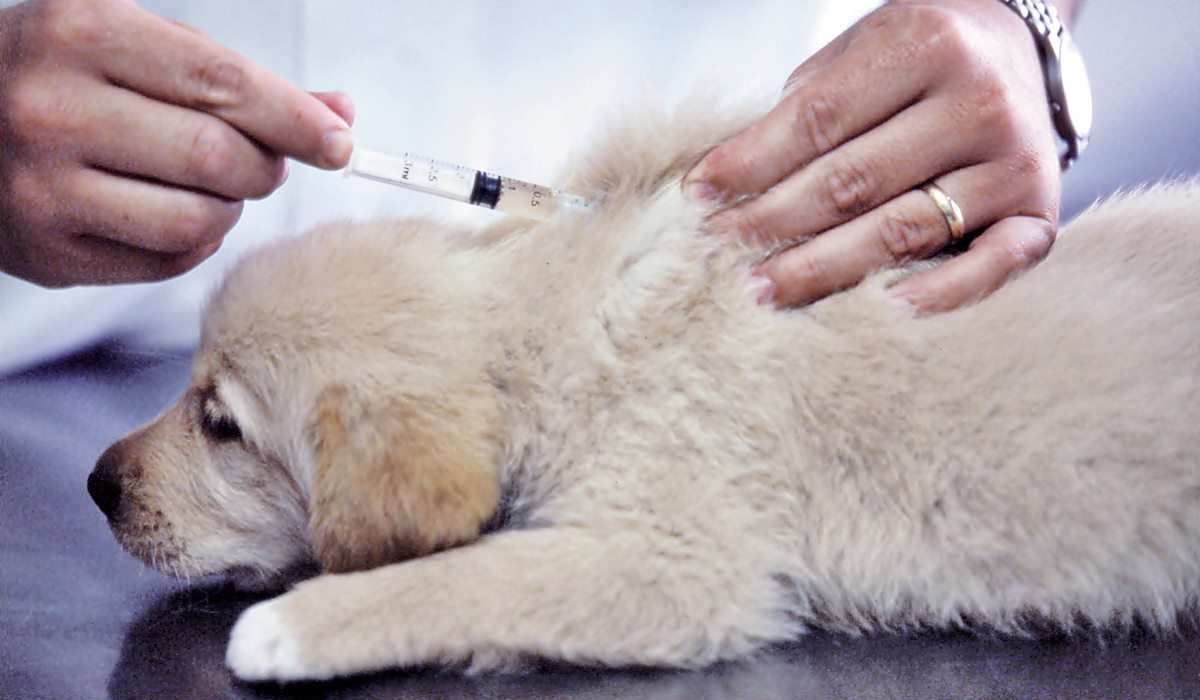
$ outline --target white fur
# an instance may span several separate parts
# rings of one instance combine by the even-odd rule
[[[311,663],[303,663],[300,658],[297,640],[290,633],[280,616],[271,609],[277,605],[270,600],[252,606],[242,613],[232,631],[226,657],[226,664],[241,679],[251,681],[276,680],[281,681],[296,680],[315,677],[316,670]]]
[[[1020,634],[1044,625],[1067,630],[1142,621],[1157,629],[1171,629],[1200,589],[1200,187],[1180,183],[1114,199],[1079,217],[1043,264],[975,306],[923,319],[886,293],[887,273],[809,307],[779,312],[756,305],[747,265],[758,253],[697,232],[705,211],[683,199],[677,181],[698,156],[742,122],[737,119],[673,120],[649,115],[610,136],[565,186],[603,201],[600,213],[537,224],[506,222],[474,238],[427,221],[334,225],[252,255],[235,270],[209,309],[199,364],[225,357],[259,404],[257,449],[266,462],[285,466],[316,520],[338,509],[388,519],[397,534],[434,529],[445,513],[390,501],[387,472],[352,490],[370,457],[394,443],[397,475],[407,456],[454,445],[477,445],[502,495],[493,525],[476,540],[429,555],[356,573],[321,576],[248,613],[234,630],[229,665],[245,679],[319,677],[425,663],[500,668],[531,656],[593,664],[692,667],[739,657],[813,627],[852,632],[970,626]],[[347,493],[322,501],[312,482],[323,457]],[[445,417],[414,432],[430,409]],[[361,538],[378,537],[378,520],[368,520]],[[330,395],[340,418],[329,426]]]

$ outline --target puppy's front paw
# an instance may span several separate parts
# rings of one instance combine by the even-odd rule
[[[226,656],[226,664],[238,678],[249,681],[316,679],[322,676],[318,669],[311,668],[302,659],[302,640],[298,632],[289,626],[281,599],[277,598],[256,604],[242,613],[233,628]]]

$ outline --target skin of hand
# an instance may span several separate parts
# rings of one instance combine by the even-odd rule
[[[931,269],[909,276],[892,287],[892,292],[925,313],[952,309],[982,298],[1047,255],[1057,232],[1062,176],[1039,56],[1031,31],[1013,11],[996,0],[894,0],[868,15],[794,71],[777,106],[759,121],[711,151],[685,179],[685,192],[699,200],[729,204],[708,221],[713,231],[784,248],[755,268],[760,301],[783,306],[799,306],[855,284],[874,271],[938,254],[950,243],[950,230],[943,213],[919,187],[932,180],[961,205],[970,248]]]
[[[304,92],[195,30],[144,11],[130,0],[31,0],[0,12],[0,270],[47,287],[160,280],[189,270],[215,252],[240,215],[244,200],[266,197],[286,180],[288,157],[327,169],[345,166],[353,146],[349,128],[354,107],[344,94]]]

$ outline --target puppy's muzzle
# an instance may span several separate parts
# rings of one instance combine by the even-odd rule
[[[122,490],[118,472],[122,458],[115,444],[100,457],[93,472],[89,476],[87,482],[88,493],[99,508],[109,520],[113,519],[120,506],[122,498]]]

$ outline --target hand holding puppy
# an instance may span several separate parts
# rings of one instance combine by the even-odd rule
[[[1038,53],[1027,25],[1001,2],[972,0],[895,0],[873,12],[795,70],[776,109],[740,134],[717,147],[689,174],[685,186],[698,199],[738,202],[712,218],[714,230],[764,243],[800,243],[762,263],[763,298],[788,306],[807,303],[856,283],[875,270],[940,253],[953,238],[947,215],[920,187],[932,181],[960,204],[965,232],[978,233],[965,253],[897,284],[893,291],[926,312],[955,308],[986,295],[1046,256],[1056,236],[1061,190],[1059,162]],[[1059,9],[1069,16],[1074,2],[1059,1]]]
[[[147,13],[130,0],[34,0],[0,11],[0,244],[0,270],[48,286],[157,280],[183,273],[211,255],[240,216],[244,200],[265,197],[285,181],[287,156],[327,169],[344,166],[352,148],[349,126],[354,108],[343,94],[308,94],[193,29]]]

